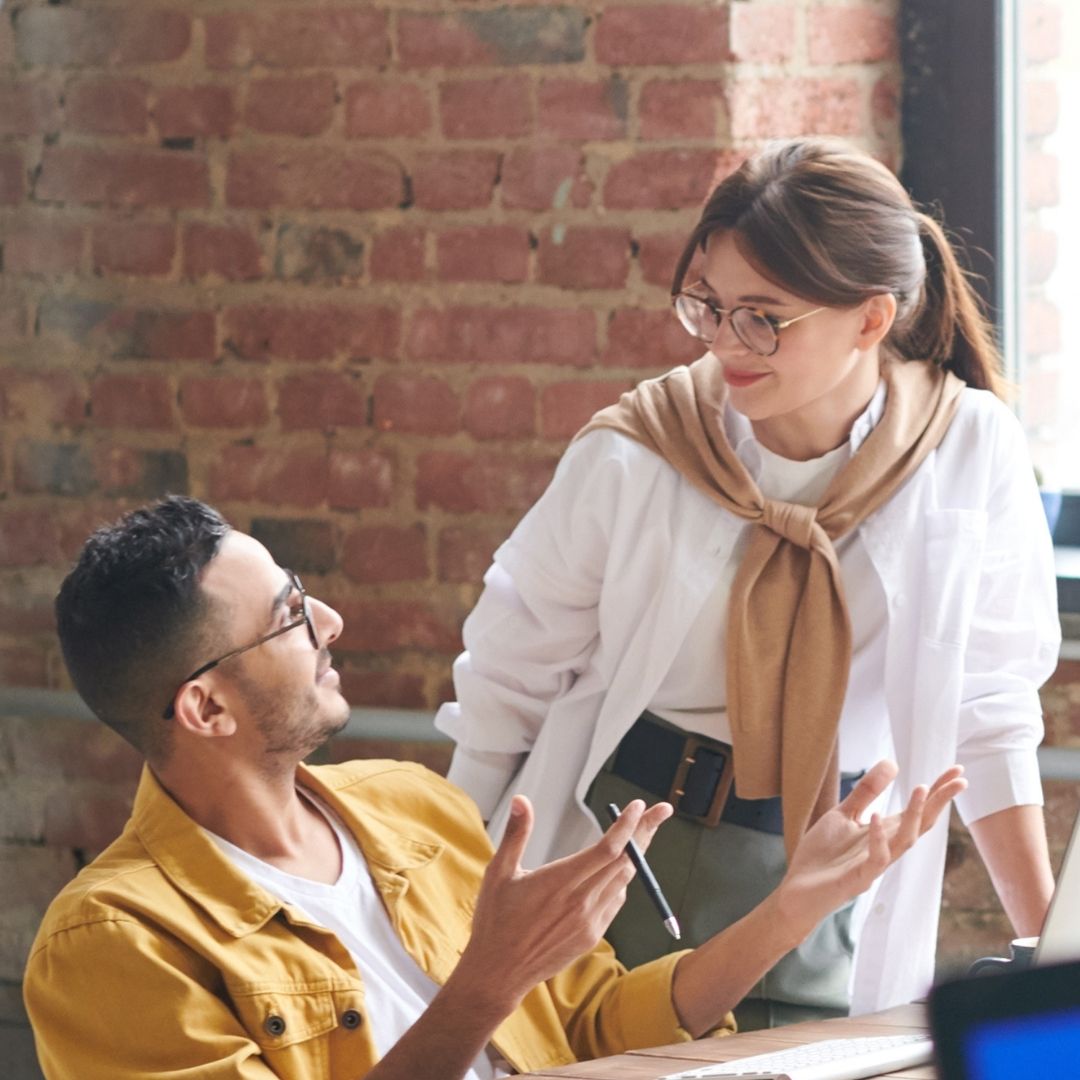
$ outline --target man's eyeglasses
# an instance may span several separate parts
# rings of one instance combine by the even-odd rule
[[[672,300],[677,315],[682,325],[693,337],[711,344],[714,340],[726,315],[736,336],[749,351],[761,356],[772,356],[779,347],[779,331],[826,308],[820,307],[788,320],[780,320],[757,309],[741,306],[729,310],[721,307],[714,299],[685,290],[675,295]]]
[[[244,646],[233,650],[201,666],[184,679],[179,685],[163,715],[163,719],[173,719],[175,694],[184,685],[231,658],[255,648],[268,641],[302,625],[306,626],[311,644],[317,651],[320,647],[318,637],[311,615],[309,600],[298,576],[290,570],[286,570],[293,590],[300,598],[290,606],[300,613],[284,626],[277,629]]]

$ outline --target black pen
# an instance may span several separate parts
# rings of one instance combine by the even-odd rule
[[[632,839],[628,842],[625,850],[635,867],[638,876],[661,916],[664,926],[677,941],[682,937],[678,921],[673,912],[644,856]],[[607,807],[612,822],[616,821],[621,811],[615,803],[609,803]]]

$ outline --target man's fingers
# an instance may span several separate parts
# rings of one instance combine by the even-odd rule
[[[642,816],[633,834],[634,841],[643,853],[647,850],[660,826],[673,815],[674,811],[670,803],[662,802],[651,806]]]
[[[858,821],[873,802],[896,776],[898,769],[894,762],[883,759],[870,768],[840,805],[845,814],[852,819]]]
[[[518,794],[513,796],[507,825],[501,841],[489,865],[489,872],[508,878],[513,877],[520,869],[520,863],[533,827],[534,815],[530,800],[526,796]]]

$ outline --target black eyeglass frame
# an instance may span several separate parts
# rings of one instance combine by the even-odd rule
[[[302,625],[306,625],[310,641],[314,649],[320,649],[318,637],[311,615],[309,599],[296,572],[285,569],[293,587],[300,597],[302,615],[288,624],[273,631],[244,646],[232,650],[198,668],[181,681],[163,715],[163,719],[172,719],[175,714],[175,696],[183,686],[216,667],[225,661],[261,645]]]
[[[782,320],[759,309],[743,305],[730,309],[724,309],[713,298],[690,291],[697,286],[693,285],[671,296],[671,302],[681,325],[692,337],[710,344],[720,329],[726,316],[738,340],[748,349],[756,355],[767,357],[775,354],[779,347],[779,332],[797,322],[825,310],[825,307],[820,307],[786,320]],[[734,316],[741,311],[748,312],[765,323],[772,330],[773,342],[771,350],[764,352],[746,339],[740,331]],[[691,300],[701,304],[716,318],[716,329],[710,337],[692,331],[680,307],[680,301]]]

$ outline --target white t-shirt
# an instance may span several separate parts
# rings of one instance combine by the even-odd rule
[[[333,932],[350,953],[365,984],[365,1002],[372,1038],[380,1057],[385,1055],[428,1007],[440,988],[416,963],[399,941],[354,837],[322,802],[305,792],[300,794],[322,813],[335,831],[342,858],[342,871],[335,884],[326,884],[287,873],[261,860],[210,831],[203,830],[240,871],[284,903],[300,910],[307,919]],[[510,1075],[510,1066],[490,1047],[476,1058],[464,1080],[493,1080]]]
[[[856,529],[835,544],[852,626],[852,660],[849,681],[839,724],[840,771],[857,773],[892,752],[884,692],[884,672],[887,613],[884,589]],[[650,711],[683,729],[731,744],[731,727],[726,711],[726,621],[731,588],[749,536],[745,530],[733,557],[727,561],[679,653],[650,704]],[[849,441],[821,457],[807,461],[792,461],[774,453],[748,434],[734,448],[766,497],[816,507],[836,472],[851,458]],[[838,686],[835,693],[844,697],[845,687]]]

